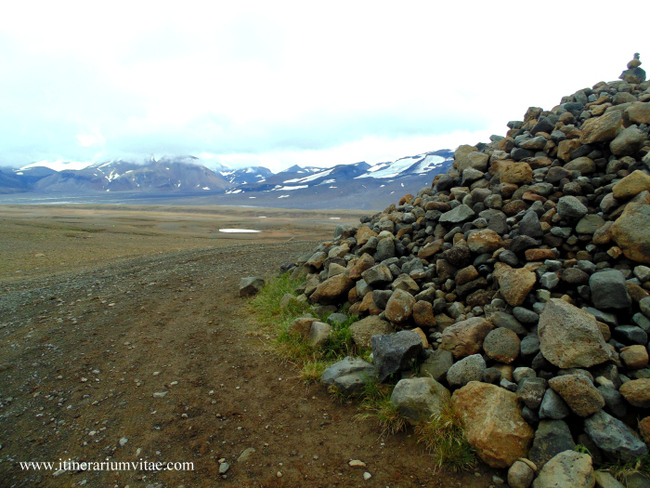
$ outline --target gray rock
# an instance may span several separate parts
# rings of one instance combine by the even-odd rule
[[[646,316],[641,313],[636,313],[632,318],[636,325],[637,325],[643,329],[646,333],[650,333],[650,320]]]
[[[541,277],[539,281],[540,285],[545,289],[552,290],[558,286],[560,279],[557,273],[553,272],[545,272]]]
[[[627,412],[627,408],[622,396],[619,391],[612,387],[600,385],[597,388],[605,400],[605,410],[613,416],[620,419],[624,417]]]
[[[599,411],[585,420],[585,431],[598,447],[603,451],[611,458],[615,460],[631,461],[646,454],[648,450],[645,444],[635,436],[632,430],[624,423],[603,411]]]
[[[331,325],[322,322],[316,321],[311,324],[311,325],[307,340],[312,347],[320,347],[324,346],[329,339],[333,330]]]
[[[575,449],[575,443],[568,426],[563,420],[541,420],[536,431],[532,447],[529,453],[529,459],[534,462],[537,466],[542,467],[552,458],[559,453],[569,450]]]
[[[525,214],[519,223],[519,233],[522,235],[526,235],[534,238],[538,238],[543,236],[543,231],[539,219],[537,215],[534,211],[529,210]]]
[[[622,342],[626,344],[635,344],[646,345],[648,342],[648,336],[646,332],[640,327],[631,325],[623,325],[614,328],[614,337]]]
[[[513,372],[513,377],[514,381],[518,384],[526,379],[531,378],[536,378],[536,373],[532,368],[526,367],[517,367]]]
[[[381,287],[393,280],[392,274],[388,268],[385,264],[378,264],[362,272],[362,277],[369,286],[374,287]]]
[[[440,348],[433,351],[420,367],[420,374],[424,376],[430,376],[437,381],[442,381],[446,379],[447,372],[453,364],[453,355],[450,351]]]
[[[582,204],[579,199],[574,196],[564,196],[559,199],[556,209],[560,218],[569,222],[576,222],[584,216],[588,211],[587,207]]]
[[[372,346],[371,341],[371,337],[375,335],[390,334],[394,331],[390,323],[376,316],[371,315],[354,323],[349,327],[351,334],[353,340],[358,347],[369,348]]]
[[[334,385],[343,393],[347,395],[358,393],[362,390],[364,385],[375,378],[375,366],[358,358],[346,357],[346,358],[334,364],[325,370],[321,377],[321,381],[327,385]]]
[[[476,215],[474,211],[467,205],[462,204],[449,211],[442,214],[439,220],[440,224],[459,224],[464,222],[472,218]]]
[[[518,385],[517,392],[517,396],[529,409],[536,410],[539,408],[547,388],[547,382],[542,378],[536,377],[534,378],[526,378]]]
[[[515,332],[505,327],[498,327],[487,334],[483,343],[483,349],[489,358],[501,363],[509,364],[516,360],[520,353],[520,340]]]
[[[374,257],[376,261],[383,261],[392,257],[395,256],[395,240],[391,238],[384,238],[379,241],[376,252]]]
[[[536,355],[540,350],[540,342],[537,334],[532,333],[525,336],[522,340],[520,345],[520,349],[521,355],[525,357],[532,356]]]
[[[635,267],[633,271],[635,276],[642,282],[650,281],[650,267],[644,266],[643,265],[639,265]]]
[[[471,381],[481,381],[486,367],[485,359],[479,354],[473,354],[462,359],[451,366],[447,372],[447,380],[450,385],[456,387],[464,386]]]
[[[496,311],[489,314],[488,319],[495,327],[499,328],[501,327],[509,329],[516,333],[518,335],[523,335],[527,334],[527,331],[515,317],[509,313],[500,311]]]
[[[263,278],[259,277],[245,277],[240,280],[239,287],[239,297],[250,297],[255,295],[259,293],[264,286],[265,282]]]
[[[411,424],[415,424],[429,420],[430,416],[440,414],[445,405],[450,399],[450,392],[443,386],[432,378],[428,377],[401,379],[394,388],[389,401],[398,408],[397,409]]]
[[[594,473],[595,475],[596,485],[600,488],[626,488],[621,484],[608,472],[599,470]]]
[[[556,392],[549,388],[545,392],[540,406],[539,413],[540,419],[545,419],[560,420],[569,416],[571,412],[567,404]]]
[[[642,298],[639,302],[639,306],[643,315],[650,319],[650,297],[644,297],[646,298]]]
[[[610,269],[592,274],[589,280],[589,284],[591,295],[595,308],[600,309],[608,309],[612,308],[619,309],[625,309],[630,307],[631,301],[629,294],[628,294],[624,275],[618,270]]]
[[[539,315],[533,311],[522,307],[513,307],[513,314],[516,319],[523,324],[529,325],[533,325],[539,322]]]
[[[592,463],[592,459],[589,455],[580,453],[573,451],[565,451],[558,454],[546,463],[533,483],[533,488],[556,488],[560,487],[583,488],[593,488],[595,484],[595,478]]]
[[[410,330],[387,335],[376,335],[371,338],[374,362],[377,369],[378,381],[383,382],[393,375],[399,374],[401,370],[409,369],[414,365],[423,348],[422,339],[418,333]]]
[[[539,326],[540,348],[543,355],[549,362],[561,368],[589,367],[606,362],[610,359],[609,349],[593,316],[560,299],[549,299],[540,318]]]

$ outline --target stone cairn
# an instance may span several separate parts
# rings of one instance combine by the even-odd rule
[[[383,382],[397,382],[391,400],[412,423],[427,419],[448,399],[464,420],[467,438],[485,464],[508,469],[510,486],[529,486],[537,470],[541,470],[534,486],[546,487],[544,466],[579,466],[590,484],[592,456],[597,462],[635,459],[647,453],[650,439],[650,375],[648,347],[650,328],[650,87],[636,55],[620,81],[602,82],[563,98],[551,111],[530,107],[521,121],[510,121],[506,137],[492,136],[490,144],[462,145],[455,151],[453,167],[426,187],[355,226],[338,226],[333,239],[300,258],[291,272],[307,278],[297,299],[312,302],[315,316],[324,310],[361,317],[351,328],[355,343],[373,349],[373,364],[349,357],[325,371],[322,381],[353,394],[372,376]],[[329,327],[313,318],[300,318],[290,328],[320,344]],[[578,443],[587,447],[591,456],[571,451]],[[413,377],[414,364],[419,365],[420,377]]]

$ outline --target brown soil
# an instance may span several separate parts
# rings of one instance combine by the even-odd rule
[[[493,472],[484,468],[464,475],[432,473],[431,458],[409,433],[381,439],[372,421],[354,421],[357,405],[337,402],[321,385],[305,386],[293,365],[280,361],[269,348],[271,337],[258,330],[247,301],[238,297],[239,278],[252,275],[273,276],[281,264],[314,247],[317,239],[331,236],[336,224],[356,221],[354,216],[281,212],[264,219],[230,209],[227,214],[186,209],[1,207],[0,222],[3,238],[3,266],[0,278],[0,486],[208,487],[223,484],[234,486],[293,487],[339,486],[396,487],[425,486],[490,487]],[[193,470],[68,471],[55,475],[61,461],[84,462],[152,462],[193,463]],[[215,234],[219,227],[251,224],[245,219],[263,220],[264,233],[247,236]],[[20,461],[54,462],[53,470],[23,470]],[[247,447],[255,449],[246,461],[237,459]],[[218,470],[223,459],[231,466],[223,477]],[[366,468],[349,467],[352,459],[364,461]],[[373,475],[368,481],[363,478],[365,470]],[[146,224],[149,234],[140,232]]]

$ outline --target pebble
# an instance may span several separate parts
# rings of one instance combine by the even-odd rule
[[[372,476],[372,474],[371,473],[366,471],[365,473],[364,471],[363,477],[365,481],[369,480]]]

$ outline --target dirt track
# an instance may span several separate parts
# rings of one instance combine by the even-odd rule
[[[363,486],[380,487],[439,486],[486,487],[491,484],[493,472],[432,476],[429,455],[407,434],[381,440],[372,422],[354,422],[355,405],[339,404],[320,386],[305,387],[291,364],[281,363],[268,348],[270,337],[258,330],[245,301],[237,296],[239,277],[256,274],[272,277],[280,264],[313,247],[315,242],[296,240],[276,243],[251,242],[217,248],[184,250],[116,261],[91,269],[0,281],[0,427],[2,435],[0,454],[0,486],[47,486],[186,487],[228,484],[235,486]],[[82,462],[192,462],[194,470],[67,471],[54,477],[60,460]],[[20,461],[52,461],[55,465],[51,471],[24,471]],[[367,468],[348,467],[351,459],[362,459]],[[222,459],[231,465],[224,477],[218,473]],[[246,461],[237,459],[247,448],[255,449]],[[363,477],[365,470],[373,475],[367,482]]]

